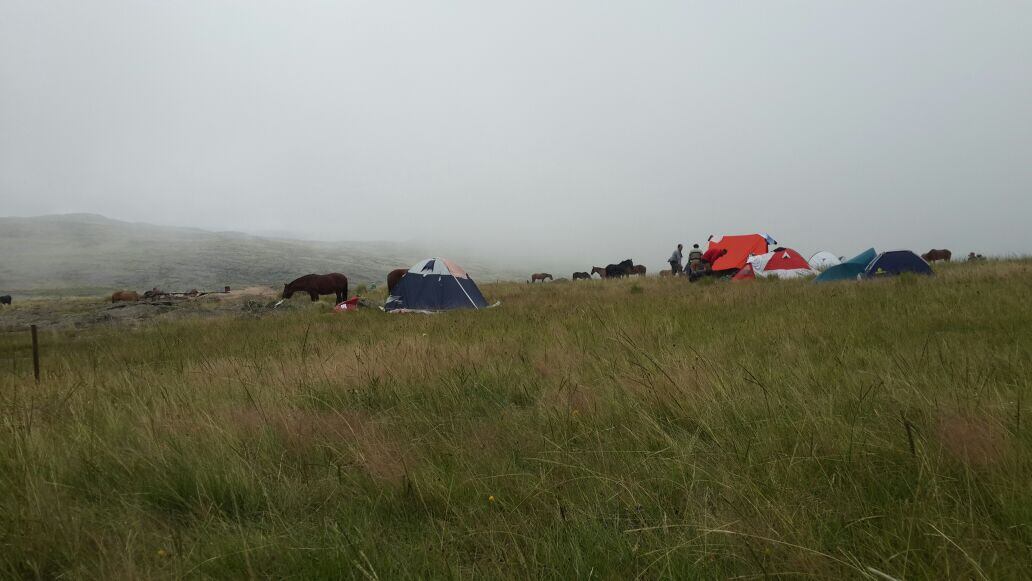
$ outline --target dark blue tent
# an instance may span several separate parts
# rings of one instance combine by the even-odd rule
[[[384,307],[386,311],[438,311],[469,308],[478,309],[488,306],[478,287],[465,271],[447,259],[433,258],[421,261],[408,270],[395,287]]]
[[[837,265],[830,267],[816,277],[815,282],[827,282],[845,280],[856,280],[859,276],[863,274],[867,267],[877,256],[873,247],[858,255]]]
[[[933,271],[927,262],[910,250],[899,250],[880,253],[866,268],[864,274],[864,278],[870,278],[893,275],[898,275],[908,272],[926,275],[932,275]]]

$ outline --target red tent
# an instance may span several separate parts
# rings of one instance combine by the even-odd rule
[[[727,254],[716,260],[712,269],[718,271],[740,269],[745,266],[749,257],[768,253],[768,246],[767,239],[759,234],[744,235],[724,236],[719,239],[715,238],[709,242],[709,249],[727,249]]]
[[[773,253],[773,256],[766,262],[765,270],[769,271],[778,270],[790,270],[799,269],[810,270],[807,260],[794,250],[785,248],[787,249]]]
[[[755,280],[755,273],[751,264],[746,264],[741,270],[732,277],[732,281],[738,281]]]
[[[785,248],[779,248],[772,252],[752,258],[749,263],[757,276],[767,277],[792,278],[814,275],[815,273],[810,267],[808,261],[793,249]]]

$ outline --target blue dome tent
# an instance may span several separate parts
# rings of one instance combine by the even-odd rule
[[[465,271],[449,260],[440,258],[430,258],[419,262],[406,272],[388,298],[384,307],[386,312],[411,311],[439,311],[470,308],[481,309],[488,306],[478,287]]]
[[[897,275],[907,272],[926,275],[932,275],[933,271],[927,262],[912,251],[906,250],[898,250],[881,253],[872,261],[867,266],[864,273],[864,278],[872,278],[891,275]]]

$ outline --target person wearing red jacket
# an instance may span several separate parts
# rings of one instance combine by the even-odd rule
[[[708,264],[711,268],[713,263],[718,259],[728,253],[728,249],[719,249],[714,247],[707,250],[702,256],[702,261]]]

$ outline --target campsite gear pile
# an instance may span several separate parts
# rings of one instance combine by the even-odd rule
[[[356,296],[351,298],[336,305],[333,310],[336,312],[344,312],[355,311],[359,309],[360,303],[360,297]]]

